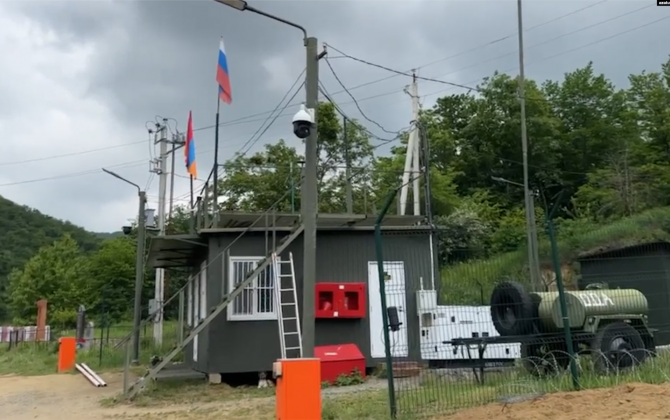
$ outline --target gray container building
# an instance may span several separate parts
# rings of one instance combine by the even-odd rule
[[[186,310],[186,323],[192,327],[207,316],[246,275],[277,248],[300,222],[296,214],[275,215],[272,222],[259,220],[260,214],[222,213],[216,228],[204,228],[191,235],[169,235],[153,239],[149,253],[149,264],[154,267],[190,267],[197,276],[188,286]],[[355,343],[366,358],[366,367],[371,368],[384,359],[383,329],[374,234],[374,216],[319,214],[317,225],[317,283],[356,283],[365,285],[363,318],[316,318],[316,346]],[[278,308],[270,275],[261,274],[185,348],[185,360],[194,370],[208,374],[226,374],[269,371],[280,355],[277,314]],[[388,306],[397,306],[402,324],[399,331],[393,333],[392,356],[410,361],[420,361],[420,331],[416,305],[416,291],[435,274],[435,251],[431,245],[431,228],[420,224],[423,218],[415,216],[388,216],[382,226],[386,293]],[[285,246],[279,257],[284,261],[292,256],[299,307],[303,293],[316,291],[304,291],[302,271],[303,238],[301,234]]]

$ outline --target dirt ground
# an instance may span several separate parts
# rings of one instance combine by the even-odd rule
[[[550,394],[535,400],[506,405],[495,404],[462,411],[447,417],[440,417],[439,420],[461,420],[484,419],[509,420],[582,420],[602,419],[615,420],[637,420],[670,419],[670,384],[658,385],[633,383],[606,389],[587,390],[578,392]]]
[[[127,419],[148,420],[207,420],[214,419],[241,420],[252,417],[259,420],[263,420],[273,413],[274,399],[258,398],[246,400],[201,402],[190,404],[172,405],[168,403],[161,407],[133,407],[123,404],[105,408],[101,401],[118,395],[122,389],[122,374],[105,374],[101,375],[109,386],[102,388],[97,388],[88,383],[80,374],[65,375],[27,376],[0,376],[0,417],[4,420],[53,420],[58,417],[73,420],[123,420]]]
[[[123,405],[105,407],[100,400],[118,395],[122,388],[122,377],[119,373],[102,375],[109,385],[105,388],[95,388],[80,375],[14,376],[0,376],[0,417],[4,420],[53,420],[58,417],[73,420],[217,420],[224,418],[228,420],[274,420],[274,398],[234,398],[184,404],[171,404],[167,402],[159,407],[138,407]],[[504,405],[494,404],[461,411],[452,415],[437,417],[432,420],[461,420],[484,419],[507,420],[591,420],[595,418],[614,420],[637,420],[670,419],[670,385],[651,385],[634,383],[608,389],[588,390],[575,393],[559,393],[546,395],[535,400]]]

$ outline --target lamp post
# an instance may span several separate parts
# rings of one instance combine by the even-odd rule
[[[539,267],[539,263],[538,242],[535,216],[534,201],[532,191],[523,184],[508,180],[504,178],[492,176],[491,179],[495,181],[520,187],[524,189],[524,195],[528,198],[526,202],[527,207],[526,212],[527,245],[528,249],[528,260],[531,282],[533,289],[538,292],[544,291],[544,287],[541,278]]]
[[[132,338],[132,364],[139,364],[139,348],[140,334],[142,289],[143,285],[144,263],[145,223],[145,216],[146,194],[138,185],[109,170],[102,168],[104,172],[120,180],[133,186],[137,189],[139,201],[138,216],[138,230],[136,250],[135,294],[133,327]]]
[[[534,200],[529,187],[528,146],[526,115],[525,80],[524,49],[522,0],[517,0],[518,47],[519,71],[518,90],[520,109],[520,120],[523,168],[523,184],[526,218],[529,249],[529,261],[531,273],[531,283],[536,291],[542,291],[542,284],[540,281],[537,253],[537,239],[535,223]],[[520,185],[509,181],[505,181],[511,184]],[[535,263],[531,260],[535,257]]]
[[[318,61],[322,56],[317,51],[317,39],[313,37],[308,37],[306,29],[297,24],[265,12],[248,5],[245,0],[213,0],[219,3],[241,11],[248,11],[279,22],[302,31],[306,53],[305,88],[306,92],[305,108],[314,110],[314,125],[309,136],[305,140],[305,154],[304,179],[301,191],[301,216],[304,227],[303,264],[302,334],[303,357],[310,358],[314,356],[315,334],[315,302],[314,291],[316,280],[316,223],[318,207],[317,173],[318,165],[316,115],[318,102]]]

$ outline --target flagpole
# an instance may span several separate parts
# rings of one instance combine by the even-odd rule
[[[214,216],[213,220],[215,227],[218,222],[218,184],[218,169],[219,165],[218,161],[219,149],[219,133],[220,111],[220,105],[221,101],[219,97],[217,100],[217,110],[215,120],[215,134],[214,157],[213,180],[213,188],[214,210]]]
[[[192,210],[194,206],[194,179],[192,174],[189,174],[190,182],[190,206]]]

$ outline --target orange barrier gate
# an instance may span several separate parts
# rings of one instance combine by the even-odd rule
[[[277,381],[276,390],[276,420],[321,420],[322,409],[321,398],[321,364],[320,359],[312,358],[305,358],[301,359],[281,359],[273,364],[273,374]]]
[[[64,372],[72,370],[74,368],[76,360],[76,353],[77,349],[76,345],[76,338],[72,337],[63,337],[59,339],[58,364],[58,372]]]

